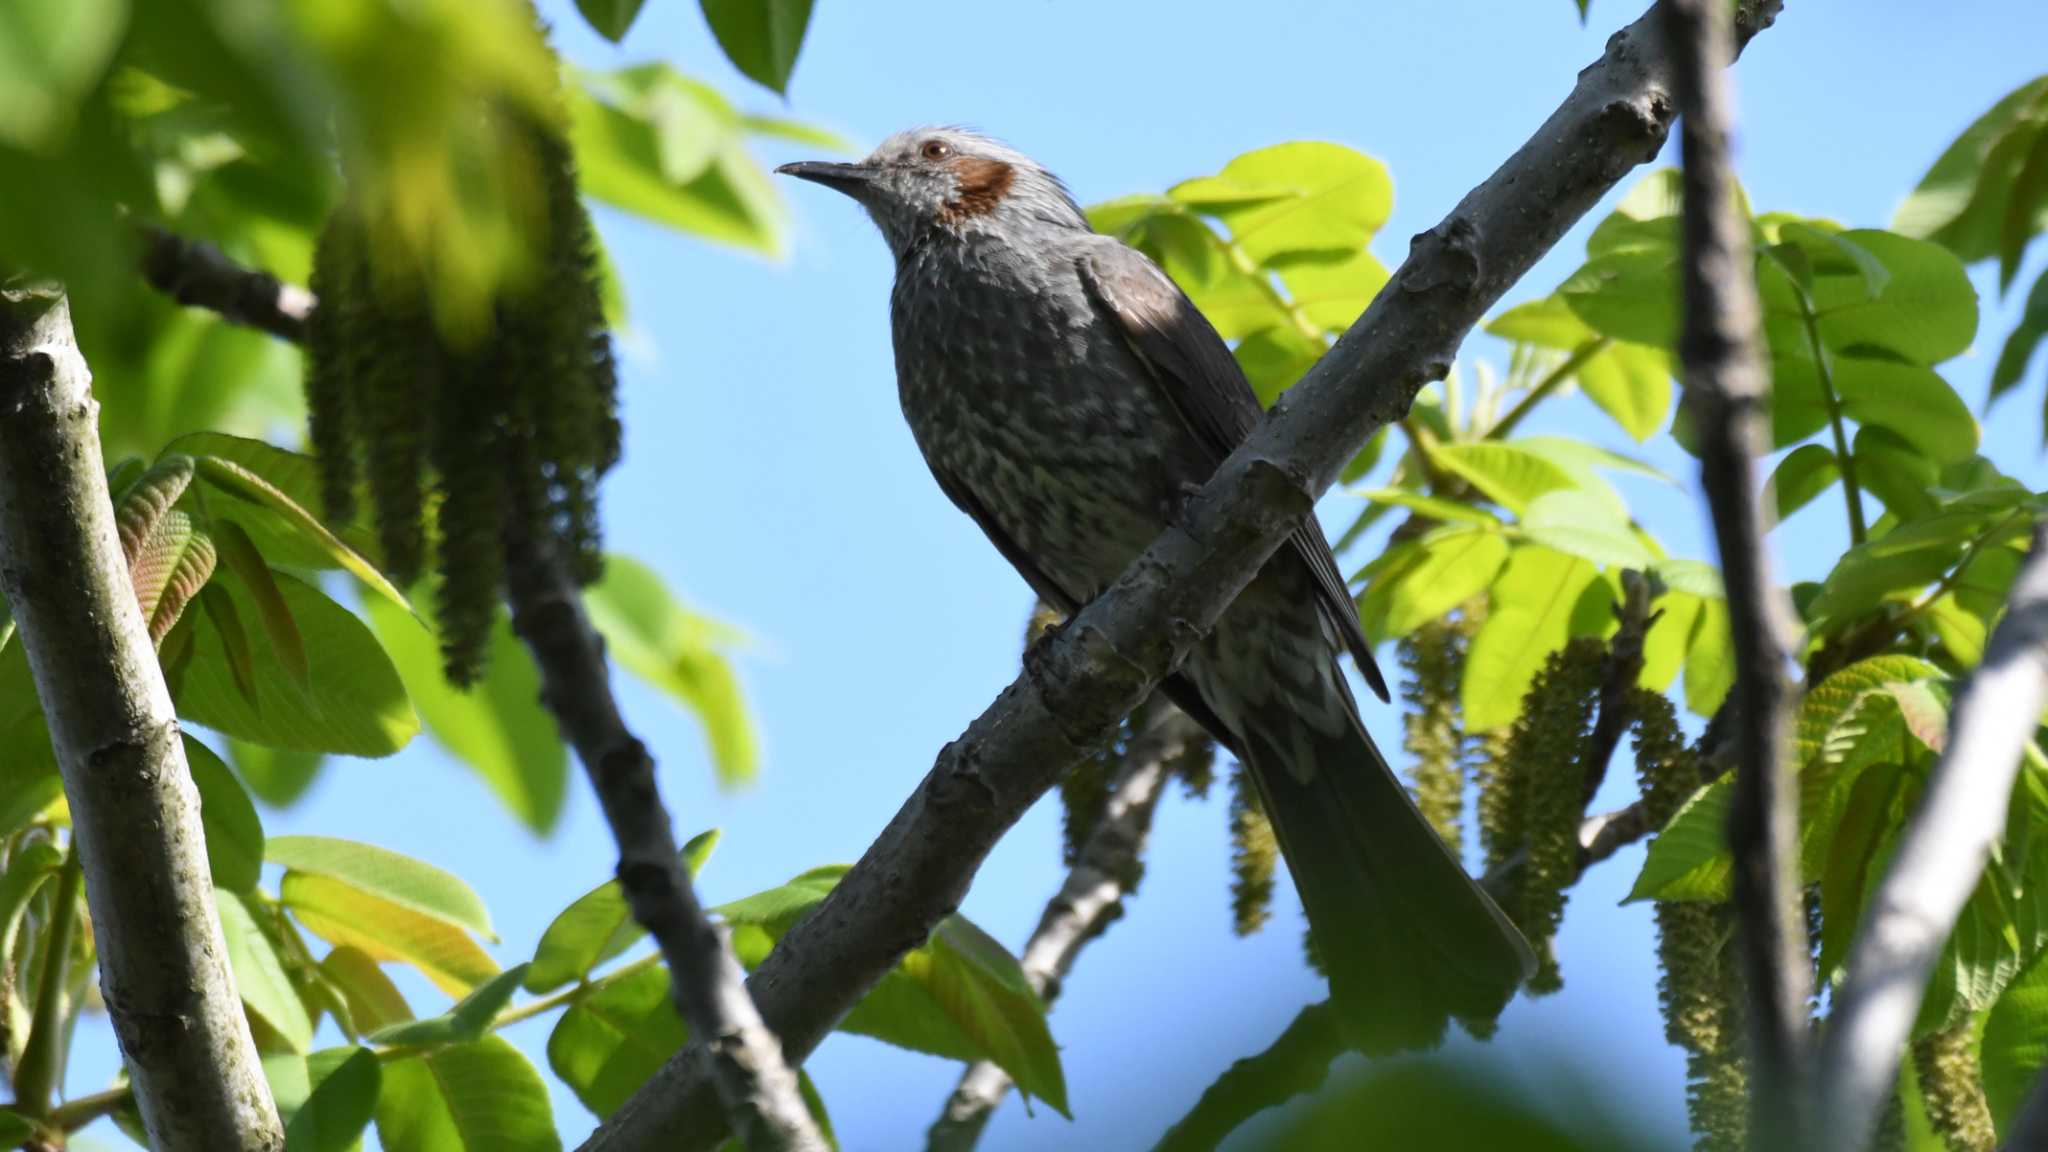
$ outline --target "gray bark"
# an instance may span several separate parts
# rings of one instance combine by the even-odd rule
[[[218,923],[203,839],[198,796],[186,766],[178,723],[131,585],[106,484],[87,367],[74,342],[67,303],[56,291],[0,287],[0,581],[17,623],[60,767],[100,959],[101,987],[153,1147],[161,1152],[283,1149],[283,1134],[234,985]]]
[[[1177,522],[1028,663],[1026,671],[940,755],[931,772],[836,889],[788,934],[748,982],[764,1015],[795,1062],[808,1055],[847,1011],[961,900],[978,866],[1002,834],[1087,751],[1103,743],[1217,618],[1372,432],[1404,416],[1422,386],[1446,374],[1459,342],[1492,304],[1626,173],[1657,155],[1672,121],[1671,70],[1655,10],[1612,37],[1601,60],[1582,71],[1571,94],[1523,146],[1432,229],[1414,238],[1409,257],[1365,313],[1186,504]],[[690,1054],[674,1058],[583,1146],[594,1150],[709,1149],[723,1135],[715,1098]],[[1744,7],[1743,39],[1772,21],[1779,4],[1766,0]]]
[[[1681,122],[1684,166],[1683,376],[1699,442],[1702,476],[1724,574],[1737,671],[1732,703],[1745,720],[1736,736],[1735,783],[1727,837],[1734,860],[1733,894],[1748,1007],[1751,1140],[1761,1149],[1806,1149],[1810,1057],[1806,1026],[1812,969],[1800,897],[1797,780],[1788,754],[1791,691],[1787,673],[1790,606],[1771,575],[1754,461],[1768,446],[1767,383],[1757,346],[1760,316],[1747,219],[1738,208],[1730,154],[1732,102],[1725,65],[1732,52],[1725,0],[1666,0],[1664,7]]]

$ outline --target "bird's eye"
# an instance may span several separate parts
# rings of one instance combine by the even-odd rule
[[[944,142],[936,139],[927,141],[920,147],[920,153],[923,158],[929,161],[937,161],[945,159],[952,154],[952,148]]]

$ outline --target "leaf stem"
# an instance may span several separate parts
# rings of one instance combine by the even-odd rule
[[[1866,542],[1867,530],[1855,464],[1846,434],[1841,403],[1834,385],[1830,361],[1818,334],[1816,315],[1809,297],[1802,291],[1799,296],[1801,316],[1827,412],[1839,470],[1843,486],[1852,545]]]
[[[124,1084],[95,1093],[74,1098],[50,1111],[48,1119],[51,1124],[67,1133],[71,1133],[117,1110],[132,1099],[133,1088]]]
[[[60,1076],[65,1016],[68,961],[76,925],[82,874],[74,846],[67,854],[55,894],[30,1031],[14,1076],[15,1107],[33,1117],[48,1116]]]
[[[1491,440],[1502,440],[1543,400],[1555,391],[1589,361],[1612,344],[1611,337],[1599,336],[1584,341],[1532,388],[1505,414],[1489,429],[1484,438]]]

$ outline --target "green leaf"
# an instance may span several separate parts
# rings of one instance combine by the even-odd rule
[[[1879,852],[1893,817],[1891,807],[1900,782],[1901,770],[1897,765],[1880,764],[1856,778],[1836,829],[1821,878],[1821,944],[1818,962],[1820,979],[1826,981],[1847,954],[1873,874],[1881,871],[1885,861]]]
[[[942,921],[922,947],[913,950],[841,1021],[840,1028],[914,1050],[966,1061],[988,1059],[1004,1069],[1027,1096],[1037,1096],[1068,1116],[1065,1085],[1057,1050],[1044,1021],[1045,1008],[1012,956],[971,922],[955,914]],[[714,909],[734,928],[734,948],[744,966],[757,966],[784,932],[826,896],[847,869],[836,865],[809,870],[785,885]]]
[[[1720,901],[1728,896],[1732,866],[1726,843],[1726,828],[1732,797],[1731,784],[1725,779],[1700,789],[1675,813],[1668,824],[1650,841],[1643,868],[1624,902],[1651,899],[1669,901]]]
[[[1601,335],[1582,321],[1563,298],[1553,295],[1512,307],[1483,325],[1486,332],[1511,341],[1562,351],[1573,351],[1590,341],[1601,339]]]
[[[577,6],[588,24],[603,37],[613,43],[620,43],[639,13],[643,0],[577,0]]]
[[[1611,338],[1659,348],[1674,346],[1678,332],[1677,261],[1675,253],[1664,248],[1617,252],[1593,257],[1556,290],[1580,319],[1600,333]]]
[[[1480,525],[1498,528],[1502,523],[1500,518],[1483,508],[1451,500],[1442,499],[1409,489],[1400,488],[1354,489],[1353,494],[1373,503],[1405,508],[1431,519]]]
[[[282,807],[294,803],[311,785],[324,761],[322,755],[262,746],[231,738],[228,742],[229,759],[242,780],[256,797],[271,806]]]
[[[666,967],[651,964],[603,981],[576,998],[551,1031],[547,1048],[550,1067],[592,1113],[606,1119],[638,1091],[687,1040],[687,1029],[675,1012],[671,979]]]
[[[373,630],[396,666],[412,702],[433,740],[478,774],[507,808],[534,832],[545,833],[554,827],[566,796],[569,772],[568,755],[555,720],[540,704],[540,678],[531,654],[512,632],[504,611],[495,611],[488,654],[482,679],[464,691],[448,684],[434,630],[434,613],[423,606],[420,620],[385,604],[369,600],[364,606]]]
[[[332,877],[287,871],[280,888],[280,900],[308,930],[340,948],[353,948],[376,962],[402,962],[410,964],[448,995],[461,997],[497,973],[498,966],[465,931],[448,922],[382,898]]]
[[[577,980],[587,978],[594,969],[622,953],[646,933],[634,920],[619,884],[613,879],[580,896],[550,922],[537,945],[533,960],[525,973],[525,986],[529,992],[544,993]],[[711,829],[694,837],[681,848],[682,860],[694,879],[720,839],[719,829]]]
[[[1545,493],[1577,486],[1577,477],[1563,465],[1516,443],[1482,441],[1439,445],[1429,451],[1434,464],[1464,479],[1489,499],[1519,516],[1524,513],[1530,501]]]
[[[260,478],[300,510],[320,508],[321,482],[317,462],[309,455],[284,449],[262,440],[206,430],[178,437],[165,448],[159,460],[175,454],[194,458],[207,457],[230,462]],[[325,570],[343,567],[324,543],[305,534],[291,516],[260,504],[238,502],[232,505],[235,520],[243,525],[267,562],[279,567]],[[375,536],[363,525],[352,523],[327,526],[350,550],[364,557],[374,554]],[[273,347],[279,342],[264,337],[262,344]]]
[[[1932,514],[1936,506],[1931,491],[1939,482],[1939,467],[1894,433],[1881,427],[1865,426],[1857,429],[1852,448],[1859,480],[1865,490],[1877,497],[1893,515],[1903,519],[1912,519]]]
[[[1639,444],[1663,428],[1671,412],[1674,390],[1669,356],[1661,349],[1617,341],[1582,363],[1575,375],[1580,388],[1592,402],[1611,417]]]
[[[2030,290],[2023,313],[2003,345],[1992,374],[1989,400],[1994,401],[2018,385],[2033,355],[2044,339],[2048,339],[2048,271],[2044,271]]]
[[[1816,276],[1848,276],[1860,281],[1860,302],[1878,299],[1892,274],[1871,250],[1835,230],[1817,227],[1798,221],[1787,221],[1778,225],[1777,232],[1782,243],[1772,253],[1783,261],[1785,249],[1796,251],[1802,256],[1797,278],[1806,290],[1813,291]]]
[[[587,76],[564,92],[581,187],[587,195],[631,213],[696,236],[770,255],[780,255],[786,246],[787,217],[774,187],[747,151],[737,112],[714,90],[663,65],[646,65],[608,74]]]
[[[1491,586],[1510,552],[1507,539],[1496,531],[1483,528],[1454,527],[1431,532],[1418,541],[1416,560],[1390,576],[1384,632],[1389,637],[1405,636],[1421,625],[1438,619]]]
[[[1953,593],[1947,593],[1929,603],[1922,616],[1943,645],[1960,666],[1966,669],[1974,667],[1981,662],[1988,633],[1986,621],[1962,608]]]
[[[1306,252],[1352,252],[1363,248],[1390,216],[1393,185],[1382,162],[1340,145],[1316,141],[1295,141],[1250,151],[1233,158],[1214,176],[1185,181],[1168,191],[1172,198],[1222,220],[1230,229],[1233,243],[1257,268],[1279,255]]]
[[[1861,281],[1844,288],[1840,299],[1825,299],[1820,291],[1829,281],[1818,282],[1815,303],[1821,310],[1818,325],[1822,340],[1834,350],[1847,352],[1862,346],[1875,346],[1924,366],[1938,363],[1965,351],[1975,334],[1978,320],[1977,295],[1957,257],[1937,245],[1878,230],[1851,230],[1841,235],[1871,252],[1891,274],[1877,300],[1863,300]]]
[[[1707,596],[1699,601],[1699,611],[1694,618],[1686,653],[1683,681],[1684,695],[1688,709],[1700,716],[1710,716],[1717,711],[1735,679],[1735,661],[1726,599]]]
[[[614,554],[607,557],[604,577],[585,594],[592,621],[607,641],[608,650],[628,671],[689,707],[704,727],[720,782],[728,787],[751,780],[758,768],[758,747],[754,724],[724,650],[731,646],[736,633],[687,609],[672,596],[656,572],[637,561]]]
[[[1657,614],[1651,623],[1644,640],[1644,664],[1638,682],[1641,687],[1660,693],[1667,691],[1676,678],[1685,658],[1694,625],[1701,608],[1702,598],[1684,592],[1668,591],[1654,605]]]
[[[162,514],[130,565],[131,577],[139,606],[152,639],[160,642],[175,624],[192,598],[208,583],[214,569],[217,554],[209,536],[198,530],[189,515],[173,509]]]
[[[1940,375],[1916,364],[1846,355],[1835,358],[1833,379],[1845,414],[1858,422],[1887,428],[1928,458],[1940,463],[1966,459],[1976,453],[1980,431],[1966,404]]]
[[[510,1000],[526,976],[529,966],[523,963],[496,975],[476,988],[440,1016],[394,1024],[376,1031],[367,1038],[378,1045],[396,1047],[435,1047],[477,1039],[485,1034],[494,1019]]]
[[[2036,957],[2004,991],[1986,1017],[1980,1047],[1983,1087],[2001,1143],[2011,1136],[2009,1126],[2048,1062],[2048,958]]]
[[[381,1066],[376,1054],[365,1048],[349,1046],[316,1051],[300,1060],[286,1058],[298,1065],[286,1075],[293,1075],[290,1095],[280,1089],[280,1076],[269,1057],[263,1063],[282,1117],[286,1122],[286,1152],[353,1152],[361,1147],[361,1137],[372,1120],[381,1088]]]
[[[195,458],[198,475],[227,493],[276,515],[308,544],[316,548],[335,564],[351,573],[376,592],[409,611],[411,606],[402,593],[371,563],[327,529],[311,512],[255,471],[225,457],[201,456]]]
[[[244,585],[256,607],[260,622],[284,671],[303,688],[308,684],[310,674],[303,640],[271,572],[245,530],[233,520],[217,519],[210,524],[217,552]]]
[[[252,663],[247,696],[237,682],[231,640],[212,611],[195,630],[191,660],[173,694],[182,717],[251,743],[296,751],[379,757],[398,751],[419,731],[419,722],[392,662],[362,621],[312,586],[289,576],[275,574],[276,584],[305,644],[310,664],[308,682],[303,688],[287,674],[269,642],[247,644]],[[208,585],[209,609],[218,590],[232,607],[238,620],[257,613],[247,591],[236,582],[221,581]]]
[[[395,985],[369,954],[349,945],[332,948],[319,965],[320,976],[338,991],[358,1032],[371,1032],[415,1018],[412,1011]]]
[[[0,1108],[0,1146],[11,1147],[24,1144],[39,1131],[36,1124],[24,1115],[11,1109]]]
[[[1974,263],[1997,253],[2007,197],[2034,137],[2048,126],[2048,75],[2028,82],[2007,95],[1969,126],[1943,153],[1895,213],[1892,227],[1904,234],[1941,243],[1966,262]]]
[[[385,1152],[561,1152],[546,1084],[523,1054],[500,1036],[490,1036],[385,1064],[376,1113],[377,1135]]]
[[[259,882],[264,849],[264,834],[253,803],[233,774],[207,746],[187,734],[182,737],[189,770],[201,800],[203,830],[212,881],[216,887],[239,893],[251,892]]]
[[[2008,290],[2020,264],[2021,257],[2029,239],[2048,217],[2048,130],[2038,133],[2011,188],[2001,222],[1999,247],[2001,292]]]
[[[1775,510],[1775,520],[1781,522],[1833,486],[1841,474],[1833,452],[1823,445],[1807,444],[1794,449],[1778,463],[1765,487],[1764,504]]]
[[[1941,675],[1939,669],[1918,657],[1890,654],[1864,659],[1834,672],[1807,692],[1801,701],[1795,726],[1794,753],[1803,766],[1824,758],[1841,759],[1847,748],[1835,739],[1837,733],[1848,731],[1851,742],[1867,733],[1849,730],[1849,722],[1867,699],[1894,684],[1909,684]]]
[[[458,877],[422,861],[370,844],[324,837],[296,835],[270,838],[265,858],[301,875],[328,877],[383,900],[496,940],[487,910],[479,896]]]
[[[786,95],[788,82],[803,42],[812,7],[812,0],[700,0],[703,13],[725,55],[743,74],[778,93]]]
[[[122,37],[127,20],[123,0],[82,0],[78,2],[10,4],[0,9],[0,144],[30,152],[58,142],[70,128],[82,101],[100,79]]]
[[[1297,253],[1273,258],[1272,264],[1297,309],[1309,322],[1327,331],[1342,331],[1358,318],[1389,279],[1389,272],[1381,262],[1368,251],[1362,248],[1342,253]]]
[[[1648,568],[1654,558],[1623,516],[1617,515],[1612,505],[1593,494],[1576,488],[1546,492],[1530,502],[1519,523],[1523,533],[1530,539],[1561,553],[1580,557],[1606,567]]]
[[[216,889],[216,902],[230,966],[245,1007],[293,1052],[306,1052],[311,1046],[313,1025],[272,943],[238,896],[224,889]]]
[[[0,957],[11,963],[15,954],[15,946],[29,903],[47,882],[57,876],[65,863],[64,852],[48,841],[36,840],[26,842],[11,855],[8,868],[0,874]],[[8,1011],[7,1001],[0,999],[0,1011]]]
[[[1877,609],[1884,600],[1904,592],[1920,589],[1944,575],[1959,559],[1964,546],[1963,538],[1927,541],[1927,546],[1907,550],[1883,548],[1885,537],[1854,546],[1842,556],[1828,576],[1809,613],[1818,630],[1832,631]]]
[[[1519,712],[1522,697],[1545,660],[1568,640],[1574,607],[1585,590],[1599,575],[1591,563],[1537,545],[1515,548],[1491,591],[1491,610],[1472,642],[1461,687],[1461,702],[1468,730],[1487,731],[1511,722]]]

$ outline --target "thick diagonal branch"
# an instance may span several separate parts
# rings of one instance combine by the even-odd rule
[[[1761,1148],[1803,1149],[1808,1076],[1807,1001],[1811,988],[1809,955],[1799,896],[1796,781],[1787,755],[1790,688],[1784,642],[1790,606],[1771,578],[1754,461],[1767,445],[1766,383],[1757,346],[1759,316],[1747,220],[1739,210],[1729,151],[1733,107],[1725,67],[1732,47],[1725,0],[1665,0],[1664,9],[1682,125],[1684,324],[1680,349],[1687,395],[1699,441],[1702,475],[1724,574],[1736,662],[1734,705],[1741,714],[1729,835],[1743,971],[1749,999],[1751,1132]]]
[[[88,370],[75,344],[67,302],[57,290],[0,286],[0,583],[19,629],[62,777],[100,960],[101,986],[152,1145],[163,1152],[278,1152],[285,1139],[228,966],[206,857],[198,795],[189,774],[177,719],[129,578],[106,482]]]
[[[1854,938],[1820,1048],[1818,1131],[1825,1139],[1818,1147],[1849,1152],[1865,1148],[1883,1101],[1892,1088],[1902,1047],[1908,1038],[1930,974],[1960,912],[1979,883],[1992,846],[2005,828],[2008,805],[2024,750],[2048,701],[2048,526],[2036,525],[2029,554],[1979,665],[1957,699],[1949,723],[1948,742],[1899,838],[1898,846]]]
[[[798,1060],[809,1053],[863,994],[960,902],[976,869],[1003,833],[1088,750],[1100,744],[1212,624],[1371,433],[1405,414],[1422,385],[1445,374],[1461,339],[1497,299],[1630,169],[1656,156],[1671,123],[1670,70],[1655,12],[1619,32],[1533,137],[1435,227],[1415,238],[1408,258],[1369,308],[1186,505],[1179,520],[1043,650],[1041,657],[944,751],[925,780],[833,893],[787,935],[749,981],[763,1014]],[[671,1062],[585,1145],[592,1149],[709,1148],[719,1137],[717,1116],[689,1058]],[[1770,22],[1778,5],[1768,0],[1744,6],[1747,34]]]
[[[544,701],[585,767],[620,850],[617,875],[636,921],[652,935],[670,969],[676,1006],[696,1040],[689,1055],[709,1073],[726,1118],[751,1151],[822,1152],[827,1146],[807,1108],[777,1038],[765,1028],[723,932],[706,916],[678,854],[669,815],[658,794],[652,756],[626,726],[612,694],[602,640],[585,615],[579,588],[547,540],[516,530],[507,539],[508,600],[515,629],[532,653],[542,676]],[[210,246],[153,230],[146,233],[145,275],[151,284],[189,305],[210,309],[289,341],[301,342],[316,301],[304,290],[235,264]]]
[[[1142,854],[1156,808],[1174,763],[1193,743],[1207,739],[1201,728],[1158,695],[1133,718],[1139,728],[1116,775],[1111,778],[1103,813],[1084,842],[1061,889],[1048,904],[1021,957],[1024,975],[1050,1006],[1083,947],[1123,914],[1123,902],[1142,872]],[[966,1152],[974,1147],[991,1115],[1013,1084],[1007,1074],[993,1063],[982,1061],[969,1065],[927,1136],[926,1152]]]

